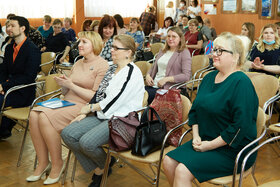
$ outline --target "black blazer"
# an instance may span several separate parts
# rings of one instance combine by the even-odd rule
[[[40,52],[37,46],[27,38],[21,47],[15,60],[13,63],[13,55],[14,49],[13,51],[14,40],[6,48],[3,62],[0,67],[0,84],[2,85],[4,92],[5,92],[12,87],[18,85],[34,83],[38,72],[40,71],[41,56]],[[36,86],[26,88],[22,89],[11,94],[9,98],[11,106],[18,107],[26,106],[31,104],[35,97],[35,92]]]

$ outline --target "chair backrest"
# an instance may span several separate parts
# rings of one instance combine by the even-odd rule
[[[150,69],[152,65],[146,61],[139,61],[135,62],[135,64],[141,71],[144,78]]]
[[[41,54],[41,72],[45,73],[44,74],[44,75],[48,75],[50,71],[53,66],[56,55],[54,52],[45,52]]]
[[[147,91],[146,90],[144,94],[142,106],[144,107],[148,105],[148,96],[149,96]]]
[[[181,94],[181,96],[183,108],[182,115],[183,113],[182,119],[183,117],[183,122],[187,120],[188,119],[188,115],[192,105],[191,101],[185,96]]]
[[[262,133],[265,127],[266,117],[265,113],[264,112],[261,107],[259,107],[258,112],[256,124],[257,130],[257,137],[261,137],[260,136]]]
[[[164,45],[163,43],[153,43],[150,47],[151,49],[151,53],[152,51],[153,55],[156,55],[160,50],[161,49],[165,46]]]
[[[192,63],[191,68],[192,76],[196,74],[195,73],[199,70],[208,66],[209,66],[209,58],[207,56],[203,55],[195,55],[197,56],[193,56],[192,59]],[[197,74],[195,78],[194,76],[193,79],[197,79],[199,76],[199,74]]]
[[[54,79],[54,77],[59,76],[61,75],[59,74],[50,74],[52,75],[48,75],[46,78],[45,82],[44,93],[48,93],[59,89],[61,88],[56,82]],[[46,97],[46,100],[53,96],[54,95],[50,95]]]
[[[264,104],[267,100],[275,95],[279,89],[279,81],[276,77],[269,75],[261,73],[249,72],[248,71],[247,75],[251,80],[254,86],[259,99],[259,106],[263,108]]]

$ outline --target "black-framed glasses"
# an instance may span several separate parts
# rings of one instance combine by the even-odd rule
[[[223,52],[226,52],[232,54],[234,53],[231,51],[219,48],[213,48],[212,50],[212,54],[215,53],[218,55],[216,56],[221,56]]]
[[[129,50],[129,48],[121,48],[114,45],[112,45],[112,49],[116,50],[114,51],[121,50]]]

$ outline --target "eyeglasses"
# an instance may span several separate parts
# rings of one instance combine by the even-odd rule
[[[218,55],[216,56],[221,56],[223,52],[226,52],[232,54],[234,53],[231,51],[219,48],[213,48],[211,53],[214,54],[215,53]]]
[[[121,48],[114,45],[112,45],[112,49],[116,50],[114,51],[121,50],[129,50],[129,48]]]

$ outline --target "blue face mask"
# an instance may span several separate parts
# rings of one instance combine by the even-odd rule
[[[275,40],[268,42],[265,40],[263,40],[264,43],[268,45],[270,45],[275,44]]]

